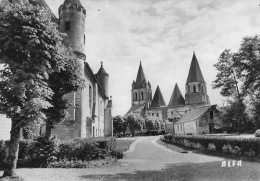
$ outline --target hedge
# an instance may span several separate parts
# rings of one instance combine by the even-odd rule
[[[76,139],[72,141],[62,142],[54,137],[48,140],[43,137],[40,137],[34,140],[28,140],[20,141],[18,158],[17,167],[47,167],[54,162],[66,163],[70,161],[76,164],[72,165],[80,165],[84,165],[89,161],[97,159],[103,159],[109,156],[114,156],[121,155],[115,152],[115,138],[94,138],[86,139],[88,138],[80,139]],[[9,142],[0,140],[0,168],[4,168],[3,161],[6,156],[6,146]]]
[[[236,137],[238,138],[232,137],[217,136],[191,135],[164,135],[163,139],[168,142],[179,144],[185,146],[194,148],[202,150],[207,150],[220,153],[230,154],[238,157],[241,156],[246,156],[255,157],[260,156],[260,138],[248,138]]]

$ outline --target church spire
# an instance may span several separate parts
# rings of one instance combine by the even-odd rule
[[[171,98],[168,105],[170,107],[178,106],[181,105],[185,105],[185,101],[181,93],[177,83],[176,82],[174,89],[173,94],[172,92]]]
[[[136,83],[134,88],[137,89],[141,88],[145,88],[145,85],[143,84],[147,84],[147,83],[144,72],[142,67],[141,60],[140,63],[139,68],[136,80]]]
[[[158,85],[152,101],[150,107],[161,107],[165,106],[165,102],[161,93],[159,86]]]
[[[195,52],[193,52],[192,62],[191,63],[189,72],[188,77],[186,83],[187,84],[193,82],[205,82],[201,71],[196,57]]]

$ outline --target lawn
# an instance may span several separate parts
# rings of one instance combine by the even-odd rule
[[[123,152],[127,151],[128,150],[130,146],[135,140],[132,139],[118,138],[116,140],[116,151]]]

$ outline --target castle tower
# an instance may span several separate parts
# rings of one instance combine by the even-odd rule
[[[168,107],[179,107],[177,106],[185,105],[185,101],[181,93],[177,83],[176,83],[172,94],[169,102]]]
[[[163,107],[165,106],[165,102],[164,100],[161,92],[159,87],[158,85],[152,101],[151,104],[150,108],[154,108]]]
[[[186,87],[185,102],[186,105],[205,105],[210,103],[209,100],[209,96],[208,98],[207,91],[206,82],[205,82],[202,74],[196,57],[195,53],[194,51],[193,55],[188,76],[186,83]]]
[[[100,85],[104,91],[104,92],[107,98],[109,95],[109,74],[107,73],[106,72],[104,68],[103,67],[103,62],[101,62],[101,66],[99,70],[96,75],[96,77]]]
[[[145,76],[142,66],[141,61],[140,62],[139,68],[137,76],[136,81],[133,81],[132,86],[132,91],[131,89],[132,97],[132,105],[145,105],[147,109],[150,106],[152,97],[152,93],[151,86],[149,80],[147,83]]]
[[[85,26],[86,10],[81,4],[80,0],[65,0],[63,4],[59,8],[59,30],[67,34],[63,41],[63,42],[67,47],[71,47],[76,55],[82,72],[81,73],[84,79],[84,71],[86,55],[85,54]],[[74,133],[72,137],[84,137],[86,134],[86,125],[85,120],[87,116],[85,111],[87,106],[86,97],[87,95],[86,88],[79,91],[71,93],[66,96],[72,106],[67,110],[70,116],[66,119],[70,121],[75,121],[76,128]]]

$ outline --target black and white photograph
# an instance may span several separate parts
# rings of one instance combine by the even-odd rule
[[[0,181],[144,181],[260,181],[260,0],[0,0]]]

